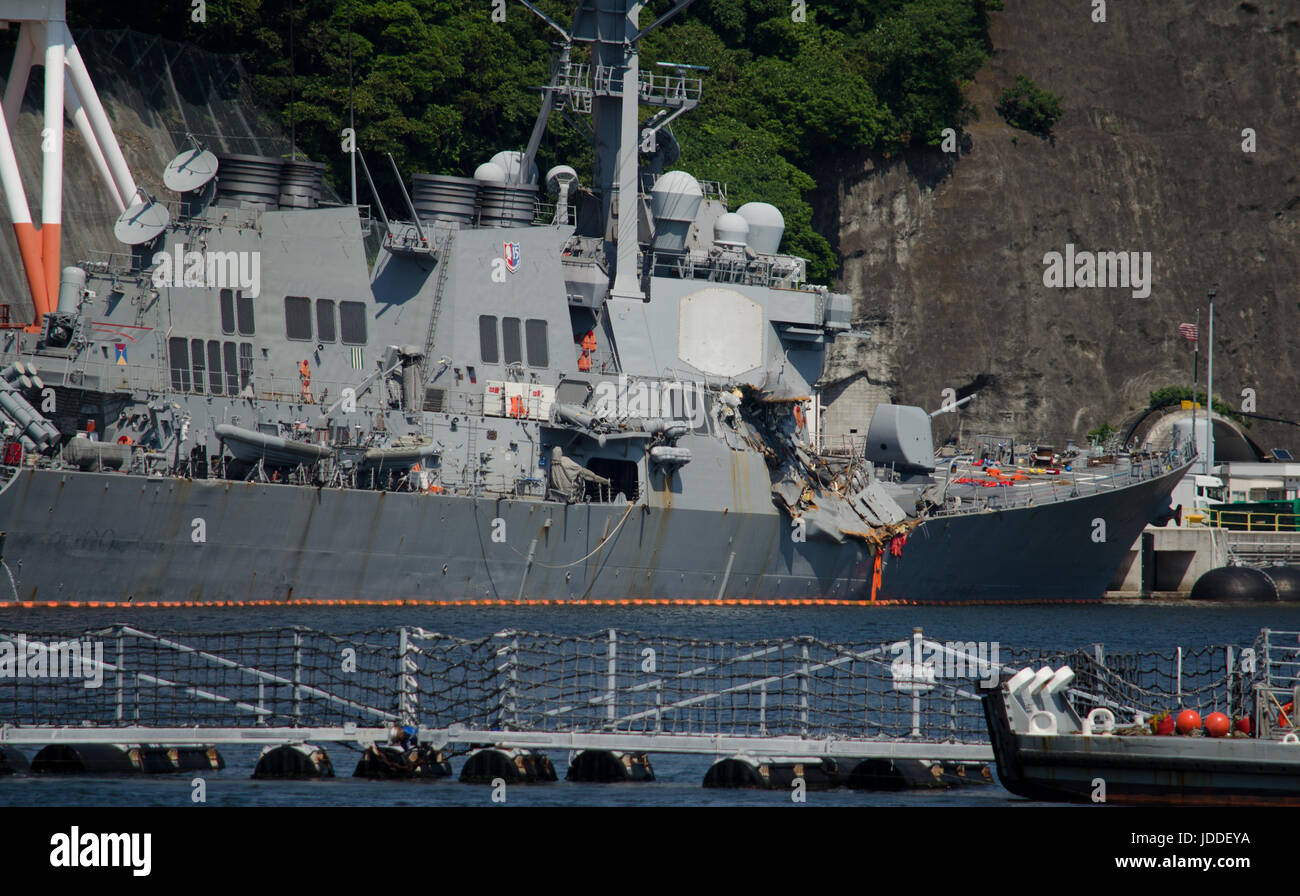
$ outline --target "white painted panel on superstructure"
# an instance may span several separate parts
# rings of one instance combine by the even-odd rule
[[[555,397],[555,387],[534,383],[498,381],[490,381],[486,383],[484,401],[484,416],[514,417],[541,420],[548,420]]]
[[[488,381],[485,385],[483,412],[485,416],[495,416],[499,417],[506,416],[506,403],[505,399],[507,383],[499,381]]]

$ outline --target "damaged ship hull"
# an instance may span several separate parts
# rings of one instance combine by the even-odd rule
[[[111,473],[22,470],[0,494],[0,526],[9,533],[4,558],[14,578],[14,600],[26,601],[495,600],[810,598],[872,601],[873,548],[858,540],[798,543],[789,537],[789,521],[775,509],[734,510],[673,509],[669,493],[648,504],[566,504],[528,499],[500,499],[171,478],[146,480]],[[912,530],[898,555],[886,549],[877,601],[944,602],[1093,600],[1099,598],[1145,523],[1162,509],[1183,468],[1132,486],[1047,505],[926,520]],[[1096,520],[1105,521],[1106,540],[1095,541]]]

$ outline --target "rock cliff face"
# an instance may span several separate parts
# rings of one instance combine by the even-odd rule
[[[887,398],[937,409],[948,387],[963,395],[973,384],[991,381],[968,406],[936,419],[936,440],[987,431],[1060,442],[1146,405],[1150,390],[1191,382],[1192,350],[1175,329],[1200,309],[1204,341],[1207,289],[1215,288],[1215,392],[1239,407],[1243,388],[1257,391],[1258,412],[1300,421],[1300,4],[1177,0],[1156,3],[1106,2],[1106,22],[1092,21],[1092,3],[1081,0],[1008,0],[991,25],[994,56],[967,91],[981,118],[969,126],[960,153],[920,152],[887,159],[840,160],[822,174],[818,226],[836,237],[844,263],[840,290],[855,296],[855,326],[872,334],[838,338],[825,377],[832,402],[825,421],[833,439],[855,428],[864,434],[872,399]],[[1068,243],[1079,251],[1151,252],[1150,296],[1137,298],[1132,288],[1050,288],[1044,285],[1045,253],[1065,251]],[[1000,93],[1021,72],[1063,99],[1064,114],[1047,141],[1010,128],[994,110]],[[1256,421],[1251,436],[1267,446],[1300,443],[1300,429]],[[1247,128],[1254,132],[1255,152],[1243,151]]]

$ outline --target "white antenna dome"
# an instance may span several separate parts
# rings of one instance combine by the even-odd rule
[[[675,170],[666,173],[657,179],[652,191],[653,195],[680,194],[702,197],[703,191],[698,181],[686,171]]]
[[[578,178],[576,170],[569,165],[556,165],[548,171],[546,177],[546,184],[551,193],[559,193],[561,185],[575,183]]]
[[[728,212],[720,216],[714,223],[714,231],[715,243],[726,246],[745,246],[749,237],[749,224],[742,216],[737,213]]]
[[[488,162],[498,165],[506,172],[507,182],[522,182],[535,185],[538,181],[538,170],[535,162],[531,164],[527,178],[522,180],[519,176],[523,162],[524,154],[519,151],[502,151],[495,154]]]
[[[485,181],[493,183],[505,183],[507,179],[507,172],[502,166],[494,162],[488,162],[480,165],[476,168],[474,175],[475,180]]]
[[[783,215],[775,206],[764,202],[749,202],[738,209],[737,214],[748,223],[748,246],[756,253],[766,255],[777,255],[785,227]]]
[[[703,192],[698,181],[685,171],[671,171],[658,178],[651,192],[651,209],[655,222],[656,231],[654,245],[656,251],[681,252],[703,201]]]

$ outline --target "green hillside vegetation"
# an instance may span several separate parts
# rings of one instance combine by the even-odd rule
[[[827,239],[813,230],[809,198],[826,163],[835,157],[939,144],[943,128],[960,128],[972,115],[961,90],[988,57],[987,16],[1002,0],[737,0],[700,0],[681,17],[643,41],[642,59],[709,65],[701,107],[674,124],[683,154],[678,166],[703,179],[728,182],[733,207],[756,198],[779,206],[788,222],[784,249],[810,258],[809,278],[829,281],[838,266]],[[375,164],[391,151],[404,172],[467,174],[498,150],[524,147],[540,102],[537,88],[549,79],[553,33],[519,3],[509,3],[505,23],[493,23],[488,0],[206,0],[207,23],[192,22],[187,2],[163,16],[157,6],[68,0],[71,27],[133,28],[241,56],[258,96],[293,126],[297,142],[311,157],[328,163],[335,183],[346,182],[347,163],[338,134],[348,121],[350,62],[358,136],[383,189],[392,187],[388,166]],[[588,178],[590,151],[581,135],[555,115],[538,155],[540,170],[564,161]],[[570,0],[539,0],[537,5],[563,24],[572,20]],[[673,6],[672,0],[652,0],[641,13],[646,25]],[[289,56],[291,18],[293,27],[292,79]]]
[[[1185,386],[1167,386],[1149,393],[1149,408],[1154,409],[1176,405],[1184,401],[1192,401],[1192,388]],[[1247,427],[1251,427],[1251,421],[1242,415],[1240,411],[1216,396],[1213,403],[1214,412],[1234,420]],[[1195,400],[1203,407],[1206,401],[1206,391],[1198,388]]]

